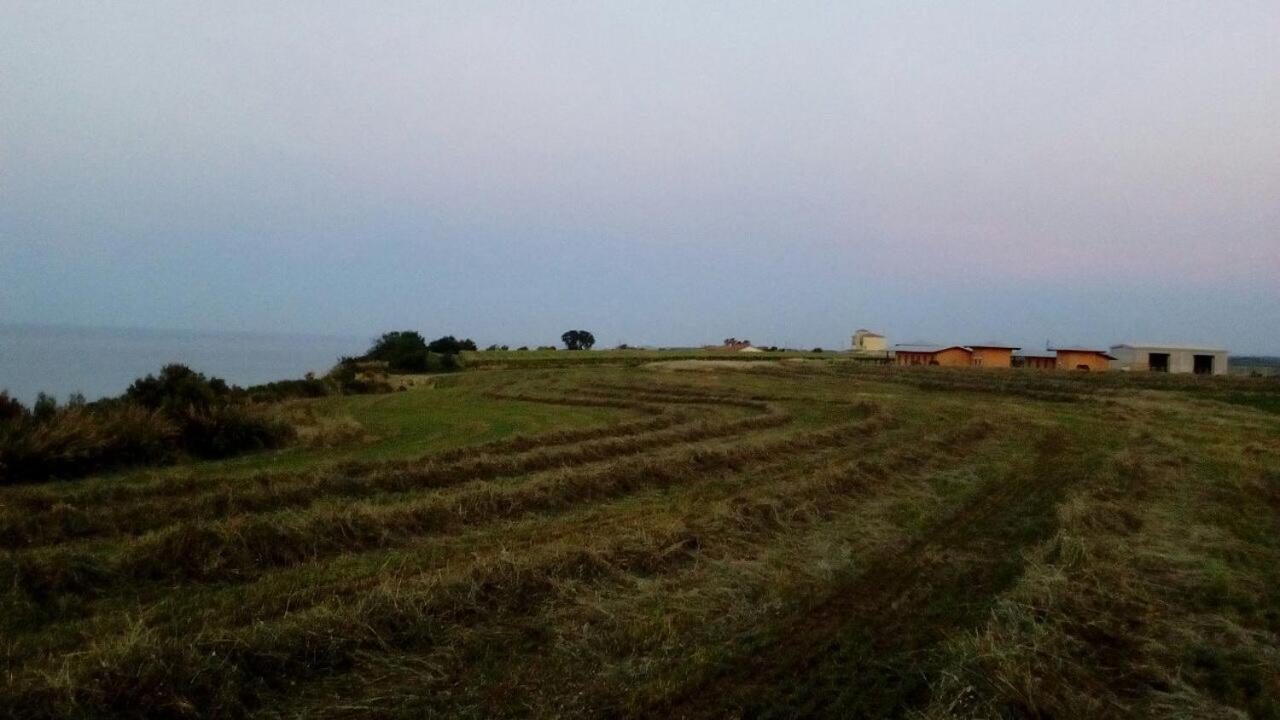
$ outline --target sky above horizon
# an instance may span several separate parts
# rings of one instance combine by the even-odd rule
[[[1280,355],[1280,2],[861,2],[857,3],[629,2],[28,3],[0,0],[0,322],[359,335],[400,327],[512,345],[552,343],[568,328],[592,329],[600,344],[700,345],[736,335],[769,345],[844,347],[859,326],[885,332],[892,342],[1000,340],[1024,344],[1198,343]]]

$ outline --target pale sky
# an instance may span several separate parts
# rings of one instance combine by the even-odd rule
[[[842,347],[859,326],[883,331],[894,341],[1061,343],[1169,342],[1219,344],[1238,352],[1280,352],[1280,2],[740,2],[9,2],[0,0],[0,322],[370,335],[401,326],[513,345],[551,343],[567,328],[590,328],[601,344],[702,344],[733,335],[766,344]]]

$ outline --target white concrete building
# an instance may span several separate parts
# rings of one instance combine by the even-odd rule
[[[885,336],[865,329],[859,329],[854,334],[852,338],[852,344],[854,352],[866,352],[885,353],[888,349],[888,344]]]
[[[1210,375],[1222,375],[1228,372],[1228,351],[1222,348],[1191,346],[1136,344],[1121,344],[1110,347],[1111,353],[1116,359],[1114,365],[1123,371],[1146,372],[1190,373]]]

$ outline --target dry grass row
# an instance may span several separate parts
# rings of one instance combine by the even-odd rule
[[[61,503],[80,505],[125,501],[142,497],[175,497],[204,491],[210,486],[229,481],[241,482],[243,478],[203,477],[165,475],[149,482],[109,483],[69,486],[45,486],[19,489],[5,494],[6,503],[20,511],[45,511]],[[578,398],[566,396],[511,396],[515,399],[569,406],[604,407],[642,411],[650,415],[661,415],[667,413],[667,408],[648,403],[624,399]],[[507,447],[502,440],[476,448],[497,453],[510,452],[521,446],[528,446],[530,436],[511,439],[512,447]],[[381,467],[384,463],[347,462],[340,466],[348,474],[357,474]],[[459,448],[421,458],[447,460],[467,456],[467,448]],[[548,434],[546,445],[563,444],[557,441],[566,431],[560,430]],[[580,441],[570,436],[564,441],[571,442]]]
[[[627,434],[623,431],[570,445],[539,447],[522,453],[510,452],[416,462],[389,462],[353,468],[346,466],[308,472],[261,474],[249,479],[228,480],[216,485],[202,484],[202,491],[177,498],[167,494],[139,494],[131,498],[90,504],[56,503],[43,512],[16,506],[5,513],[8,520],[0,534],[0,546],[15,549],[55,544],[73,539],[142,534],[182,521],[231,516],[307,506],[327,497],[367,497],[384,493],[443,487],[470,480],[525,474],[562,466],[581,465],[670,445],[727,436],[783,425],[790,419],[784,411],[769,405],[764,414],[722,422],[699,421],[673,425],[659,424],[663,429]]]
[[[568,470],[515,484],[484,484],[393,504],[367,505],[315,512],[265,515],[201,523],[183,523],[157,533],[115,544],[109,553],[57,548],[9,554],[8,583],[35,605],[45,605],[63,595],[97,595],[111,588],[132,587],[143,581],[242,580],[270,567],[286,566],[343,553],[395,546],[424,536],[535,512],[561,511],[578,504],[613,498],[643,488],[657,488],[698,480],[704,473],[729,471],[781,455],[830,446],[879,430],[884,421],[876,418],[731,448],[691,448],[594,469]]]
[[[9,702],[27,709],[31,717],[58,717],[93,710],[112,715],[132,712],[150,716],[180,716],[218,707],[235,716],[281,688],[277,680],[297,681],[349,670],[362,653],[428,647],[458,627],[490,622],[505,614],[527,615],[556,596],[564,582],[625,583],[629,577],[668,571],[694,558],[703,544],[725,536],[762,538],[806,517],[816,518],[832,509],[824,495],[846,493],[866,486],[866,478],[854,469],[821,474],[794,487],[779,488],[770,499],[731,501],[710,514],[702,507],[684,506],[685,519],[652,522],[538,546],[518,555],[497,554],[480,557],[458,575],[391,578],[353,602],[325,603],[274,621],[226,631],[209,631],[194,637],[167,637],[140,624],[134,633],[90,648],[86,653],[63,656],[50,671],[27,670],[6,691]],[[851,436],[876,432],[884,421],[872,419],[757,446],[753,452],[761,459],[791,449],[843,444]],[[753,462],[720,452],[704,458],[710,467],[745,467]]]

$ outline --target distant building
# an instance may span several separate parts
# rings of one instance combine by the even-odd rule
[[[894,350],[894,362],[898,365],[968,366],[972,365],[972,358],[973,352],[970,348],[962,346],[907,345],[895,345]]]
[[[1219,375],[1226,374],[1228,370],[1228,351],[1221,348],[1193,346],[1151,345],[1119,344],[1111,347],[1111,352],[1117,360],[1117,365],[1121,370],[1141,372],[1193,373],[1207,375]]]
[[[971,365],[989,368],[1008,368],[1012,366],[1012,353],[1020,348],[997,343],[986,343],[982,344],[971,344],[967,346],[971,351]]]
[[[1014,367],[1021,367],[1039,369],[1055,369],[1057,366],[1057,354],[1053,351],[1028,351],[1018,350],[1012,354],[1012,363]]]
[[[854,334],[852,338],[852,347],[855,352],[883,353],[888,350],[888,344],[885,336],[865,329],[859,329]]]
[[[759,348],[753,347],[755,346],[749,346],[739,348],[737,352],[748,353],[760,353],[765,352]]]
[[[1110,367],[1111,361],[1117,359],[1106,350],[1084,347],[1064,347],[1060,348],[1050,348],[1056,355],[1056,369],[1079,370],[1096,372],[1107,371]]]

